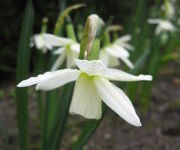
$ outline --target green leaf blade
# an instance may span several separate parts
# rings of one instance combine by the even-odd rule
[[[25,12],[23,23],[21,31],[19,45],[18,49],[17,68],[17,73],[16,81],[17,83],[26,78],[27,78],[29,71],[30,51],[29,43],[33,27],[34,12],[31,0],[29,0],[27,3],[26,7]],[[17,91],[17,97],[16,104],[17,114],[18,134],[20,150],[27,150],[28,144],[28,97],[27,88],[22,88],[24,89],[17,88],[16,93]]]

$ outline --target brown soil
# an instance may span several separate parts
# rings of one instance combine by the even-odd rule
[[[83,150],[132,150],[180,150],[180,87],[179,80],[175,78],[161,77],[157,81],[152,91],[151,102],[152,102],[148,111],[146,115],[142,116],[142,112],[138,112],[139,115],[143,124],[143,127],[137,128],[132,126],[127,123],[110,111],[106,115],[103,119],[95,134],[91,138]],[[9,144],[9,150],[17,150],[17,131],[16,122],[15,99],[14,94],[15,92],[14,85],[8,85],[2,85],[0,92],[0,150],[5,150],[6,146],[6,140]],[[62,150],[69,150],[71,144],[78,136],[84,123],[84,119],[78,116],[71,116],[66,127],[65,137],[62,143]],[[29,131],[31,136],[30,141],[30,149],[37,149],[39,140],[39,132],[37,120],[37,110],[36,101],[33,97],[30,101],[29,112],[30,112]]]

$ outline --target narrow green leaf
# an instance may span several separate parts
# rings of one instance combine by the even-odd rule
[[[48,144],[48,138],[50,134],[52,125],[53,125],[54,117],[54,116],[56,113],[57,106],[59,101],[59,90],[53,90],[51,91],[46,93],[45,109],[43,115],[43,117],[42,136],[41,149],[44,150],[47,148]]]
[[[150,49],[146,50],[145,51],[139,58],[135,63],[134,65],[134,69],[130,71],[131,73],[136,74],[138,73],[142,65],[143,65],[147,58],[150,52]],[[129,95],[130,99],[134,99],[134,98],[136,94],[136,90],[138,89],[137,86],[138,88],[138,83],[132,83],[128,85],[127,87],[128,97]]]
[[[104,32],[102,40],[103,44],[104,47],[109,45],[111,42],[109,32]]]
[[[65,85],[63,89],[61,99],[55,113],[56,114],[53,121],[53,125],[51,127],[50,134],[48,138],[48,144],[46,148],[46,150],[58,150],[60,146],[62,135],[63,135],[64,127],[66,123],[68,117],[69,108],[72,96],[74,85],[74,83],[70,83],[70,84]]]
[[[60,32],[61,28],[64,23],[65,18],[67,17],[72,10],[78,9],[82,7],[86,7],[85,6],[84,4],[75,4],[77,5],[73,5],[69,7],[68,7],[62,12],[61,12],[55,25],[55,29],[54,32],[57,36]]]
[[[44,110],[43,105],[43,94],[45,94],[41,91],[38,91],[37,94],[37,102],[38,110],[39,122],[40,130],[42,130],[43,120],[43,114]],[[37,53],[37,57],[35,63],[36,61],[36,72],[35,70],[36,74],[38,74],[43,73],[45,70],[45,66],[46,62],[45,64],[46,60],[44,59],[46,59],[44,55],[41,51],[38,50]]]
[[[46,67],[44,66],[47,66],[46,57],[42,52],[43,51],[39,51],[38,49],[37,54],[37,56],[35,61],[36,71],[35,70],[36,74],[44,73],[42,72],[46,71]],[[37,103],[38,109],[39,121],[40,129],[42,132],[43,118],[43,113],[44,111],[43,104],[42,100],[43,102],[43,97],[44,93],[40,91],[38,91],[37,94]],[[44,17],[42,20],[42,22],[41,33],[45,33],[47,32],[47,28],[48,18]]]
[[[90,53],[88,57],[88,60],[94,60],[94,59],[98,60],[99,58],[100,44],[100,39],[96,38],[94,41],[91,52]]]
[[[29,72],[30,52],[30,39],[33,27],[34,9],[33,11],[32,1],[30,0],[28,0],[25,11],[23,23],[21,31],[19,45],[18,49],[17,68],[17,73],[16,82],[18,83],[28,77]],[[27,88],[23,88],[23,89],[18,88],[16,89],[17,95],[17,99],[16,103],[17,111],[17,117],[18,131],[18,135],[20,147],[20,150],[27,150],[28,144],[28,97]]]
[[[157,75],[159,69],[161,65],[160,60],[161,60],[160,53],[160,44],[159,46],[160,42],[159,37],[155,37],[153,40],[153,41],[151,45],[151,50],[148,57],[146,66],[144,72],[148,73],[146,74],[151,74],[153,76],[153,80],[155,79]],[[140,102],[142,110],[145,111],[146,111],[149,105],[150,101],[150,93],[152,88],[153,82],[153,81],[151,83],[143,83],[143,86],[141,96]]]

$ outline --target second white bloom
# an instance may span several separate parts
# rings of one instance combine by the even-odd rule
[[[173,23],[168,20],[158,19],[154,18],[156,19],[151,18],[153,19],[148,19],[148,23],[153,24],[157,24],[156,31],[155,29],[155,34],[158,35],[163,32],[166,31],[170,32],[174,32],[176,28],[173,24]]]
[[[103,48],[100,53],[100,60],[102,60],[106,65],[111,67],[115,67],[119,65],[119,59],[123,61],[128,67],[132,69],[134,67],[132,63],[129,59],[130,54],[129,54],[128,50],[133,50],[133,47],[128,43],[131,39],[131,36],[129,35],[125,35],[118,39],[110,45]]]
[[[80,49],[80,44],[73,41],[73,42],[70,43],[62,47],[61,47],[54,52],[55,55],[59,55],[51,70],[57,70],[62,64],[65,60],[66,58],[66,65],[68,68],[72,67],[76,65],[75,60],[76,59],[79,57]]]

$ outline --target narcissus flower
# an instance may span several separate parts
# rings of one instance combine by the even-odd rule
[[[128,50],[133,50],[133,47],[128,43],[131,39],[131,36],[129,35],[125,35],[118,39],[110,45],[103,48],[100,53],[100,60],[102,60],[107,66],[114,67],[119,65],[119,59],[123,61],[128,67],[132,69],[133,68],[133,64],[132,63],[129,59],[130,54],[129,54]]]
[[[38,49],[42,50],[43,53],[46,53],[48,49],[49,50],[50,50],[54,47],[58,47],[58,49],[53,52],[55,55],[59,55],[59,56],[54,64],[52,68],[52,70],[57,70],[64,61],[67,58],[66,65],[68,68],[76,65],[75,62],[75,58],[76,60],[79,56],[80,50],[80,44],[71,39],[63,37],[56,36],[52,34],[44,33],[41,34],[38,34],[33,37],[33,41],[31,42],[31,46],[33,46],[35,44],[37,48]]]
[[[136,81],[145,80],[149,81],[152,80],[152,76],[148,75],[140,75],[136,76],[127,73],[123,71],[106,67],[100,60],[96,60],[90,61],[76,59],[76,63],[79,69],[66,69],[50,72],[46,72],[45,74],[39,75],[36,77],[32,77],[19,83],[17,86],[22,87],[30,86],[36,84],[36,90],[43,90],[47,91],[50,90],[55,89],[68,83],[76,80],[70,109],[70,112],[74,114],[78,114],[90,119],[100,119],[102,115],[102,101],[121,117],[129,123],[135,126],[141,126],[141,123],[131,102],[122,90],[110,82],[109,80],[116,81]]]
[[[155,31],[156,35],[158,35],[163,32],[166,31],[170,32],[174,32],[176,28],[175,27],[173,24],[173,22],[172,24],[169,20],[157,19],[148,19],[148,23],[153,24],[157,24],[156,30]]]
[[[45,53],[48,51],[46,50],[50,50],[54,47],[57,47],[66,45],[72,42],[72,40],[67,38],[55,36],[56,35],[45,33],[40,33],[42,34],[37,34],[32,37],[30,45],[33,46],[35,45],[37,49],[42,50],[43,53]]]

